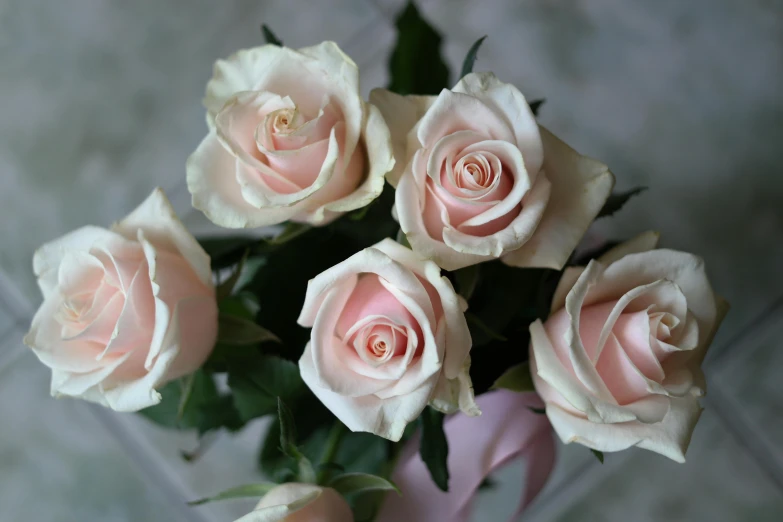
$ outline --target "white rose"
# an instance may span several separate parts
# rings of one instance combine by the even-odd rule
[[[326,224],[344,213],[367,205],[382,192],[385,174],[394,164],[389,132],[378,110],[360,98],[358,68],[332,41],[297,50],[270,45],[244,50],[215,64],[213,79],[208,82],[205,103],[210,132],[187,161],[187,181],[194,205],[216,224],[230,228],[257,227],[276,224],[288,220],[316,225]]]
[[[217,307],[208,256],[176,216],[164,193],[158,188],[139,207],[109,230],[90,226],[81,228],[42,246],[34,255],[34,268],[44,299],[34,318],[25,342],[43,363],[52,369],[51,395],[77,397],[102,404],[118,411],[134,411],[159,403],[162,397],[155,389],[171,380],[193,372],[201,366],[213,348],[217,333]]]
[[[379,88],[372,92],[371,99],[381,110],[391,130],[397,164],[387,179],[397,187],[395,206],[397,218],[413,249],[449,271],[496,258],[512,266],[561,269],[612,191],[614,179],[604,164],[580,155],[537,123],[524,97],[514,86],[502,82],[490,73],[466,75],[452,90],[443,90],[439,96],[400,96]]]
[[[586,267],[570,267],[565,271],[554,296],[551,315],[543,325],[539,320],[530,326],[531,339],[530,360],[536,389],[544,400],[548,417],[564,443],[576,442],[601,451],[619,451],[635,445],[682,462],[694,428],[702,410],[698,399],[706,391],[700,365],[727,308],[727,304],[713,293],[700,259],[692,254],[656,248],[657,233],[646,233],[612,250]]]

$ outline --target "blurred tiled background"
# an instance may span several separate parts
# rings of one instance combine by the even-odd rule
[[[445,50],[454,71],[473,40],[487,33],[476,69],[493,70],[532,97],[547,97],[540,119],[579,150],[608,162],[617,175],[619,189],[644,184],[651,189],[616,217],[599,223],[596,233],[618,238],[652,228],[662,231],[664,244],[703,255],[716,287],[734,305],[707,362],[711,388],[686,464],[678,465],[638,449],[608,456],[603,467],[582,447],[563,447],[554,478],[523,519],[533,521],[783,521],[783,276],[783,0],[659,0],[420,0],[421,9],[446,36]],[[256,423],[235,437],[222,436],[196,465],[183,462],[178,452],[195,448],[194,436],[165,432],[134,416],[123,416],[79,402],[48,398],[48,373],[19,342],[39,297],[30,268],[31,253],[41,243],[87,223],[108,224],[134,207],[156,184],[166,188],[182,215],[190,211],[184,183],[184,161],[206,131],[200,99],[214,60],[261,41],[257,25],[265,21],[293,48],[334,38],[360,65],[365,93],[386,81],[386,59],[394,38],[391,21],[401,0],[178,0],[68,0],[0,0],[0,277],[0,521],[229,521],[250,508],[246,501],[189,508],[184,501],[254,479],[253,458],[263,427]],[[503,472],[498,487],[481,500],[477,521],[502,520],[497,508],[518,494],[522,471],[512,467]],[[192,213],[185,220],[195,227],[203,223]]]

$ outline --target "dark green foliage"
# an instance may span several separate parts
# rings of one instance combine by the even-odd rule
[[[422,413],[420,417],[421,431],[420,454],[435,484],[443,491],[448,491],[449,473],[447,462],[448,454],[448,443],[443,428],[444,415],[428,406]]]
[[[390,90],[399,94],[437,94],[444,88],[449,88],[449,71],[440,54],[441,36],[420,14],[412,0],[395,21],[398,32],[397,41],[390,60],[390,69],[391,81],[389,86]]]

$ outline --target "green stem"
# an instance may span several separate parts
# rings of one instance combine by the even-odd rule
[[[321,465],[333,462],[339,450],[342,439],[345,432],[343,424],[339,421],[335,421],[329,433],[327,441],[321,459]],[[324,467],[318,471],[317,484],[322,484],[328,477],[331,470],[327,467]]]

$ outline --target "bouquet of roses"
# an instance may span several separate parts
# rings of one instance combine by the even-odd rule
[[[258,460],[267,482],[236,487],[200,502],[245,496],[261,497],[258,506],[241,521],[461,521],[470,516],[472,498],[494,469],[517,457],[527,459],[528,475],[519,510],[532,500],[545,482],[554,461],[553,431],[565,443],[577,442],[600,453],[638,446],[681,462],[701,410],[699,399],[705,389],[700,364],[727,307],[711,288],[701,260],[691,254],[657,248],[658,235],[649,231],[625,242],[577,248],[593,220],[616,212],[636,191],[611,194],[615,178],[604,164],[579,154],[535,121],[541,101],[529,102],[518,89],[490,73],[471,72],[482,38],[468,51],[460,77],[453,87],[439,53],[440,37],[410,4],[398,18],[399,40],[390,61],[391,85],[361,99],[356,65],[332,41],[297,50],[287,48],[264,26],[267,43],[218,61],[206,88],[207,134],[187,162],[187,182],[194,206],[219,227],[257,231],[195,239],[178,219],[162,190],[156,190],[135,211],[109,228],[84,227],[42,246],[33,261],[44,299],[25,342],[52,371],[51,394],[86,399],[121,412],[138,412],[163,425],[205,434],[220,430],[234,431],[263,416],[272,418]]]

